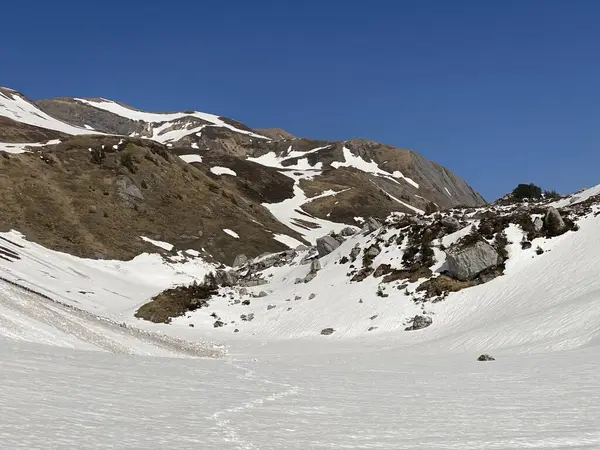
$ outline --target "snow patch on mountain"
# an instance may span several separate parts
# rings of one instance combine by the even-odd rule
[[[46,129],[53,130],[73,135],[84,134],[102,134],[97,132],[83,128],[73,126],[52,117],[41,110],[34,104],[26,100],[17,93],[4,93],[0,90],[0,115],[16,121],[22,123],[35,126]]]
[[[226,175],[237,176],[236,172],[226,167],[215,166],[210,168],[211,173],[215,174],[216,175]]]
[[[218,115],[211,114],[194,111],[189,113],[185,112],[165,113],[154,113],[142,111],[130,108],[113,101],[105,99],[91,99],[75,98],[75,100],[93,107],[107,111],[112,113],[132,120],[151,123],[162,124],[157,128],[162,130],[170,126],[163,123],[170,122],[187,117],[195,117],[217,126],[230,129],[238,133],[244,134],[261,139],[270,140],[267,137],[245,130],[240,129],[223,121]],[[179,139],[186,135],[200,132],[203,127],[199,127],[196,129],[180,130],[186,134],[182,134],[173,132],[167,139],[164,135],[160,135],[160,131],[154,133],[154,137],[161,142]]]
[[[0,143],[0,151],[4,151],[8,153],[18,154],[23,153],[29,152],[36,148],[43,147],[49,145],[55,145],[61,142],[58,138],[57,140],[52,140],[42,143]]]

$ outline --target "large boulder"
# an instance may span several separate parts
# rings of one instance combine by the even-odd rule
[[[377,219],[370,217],[366,220],[366,221],[363,227],[363,231],[366,233],[370,233],[382,227],[382,225]]]
[[[341,230],[340,235],[346,237],[353,236],[355,233],[356,235],[356,229],[352,227],[346,227]]]
[[[557,209],[551,206],[547,211],[547,212],[544,218],[544,227],[547,231],[549,235],[558,235],[562,233],[566,228],[565,223]]]
[[[410,321],[410,326],[406,327],[404,331],[413,331],[422,329],[427,327],[431,325],[432,321],[431,317],[419,315],[415,315]]]
[[[317,249],[319,257],[322,257],[330,253],[341,245],[334,237],[328,235],[317,239],[316,243],[317,245]]]
[[[441,218],[441,223],[443,227],[451,233],[457,231],[460,227],[460,225],[459,220],[452,216],[445,216]]]
[[[247,256],[243,254],[240,254],[236,256],[233,263],[233,267],[239,267],[244,265],[248,262],[248,258]]]
[[[485,270],[498,266],[500,259],[499,255],[495,248],[482,239],[466,244],[460,242],[446,250],[447,258],[448,272],[455,278],[462,281],[472,280],[480,273]]]

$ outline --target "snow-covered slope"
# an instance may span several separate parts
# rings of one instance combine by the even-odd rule
[[[310,265],[299,264],[307,250],[299,250],[292,264],[268,268],[262,273],[270,283],[252,288],[223,288],[208,306],[164,326],[133,319],[133,310],[155,292],[173,283],[188,282],[206,273],[212,267],[182,253],[171,263],[151,254],[126,262],[83,260],[47,250],[23,239],[17,232],[1,234],[0,273],[12,283],[0,282],[0,405],[3,411],[0,434],[4,447],[19,449],[173,448],[266,449],[346,448],[415,449],[516,449],[527,448],[600,449],[600,369],[596,358],[600,345],[600,282],[597,276],[600,251],[595,243],[600,222],[600,206],[591,201],[595,191],[590,189],[568,204],[590,204],[578,221],[579,229],[553,238],[536,238],[529,249],[521,247],[522,228],[511,224],[507,231],[509,257],[504,275],[486,283],[451,294],[438,303],[421,302],[412,282],[400,291],[391,283],[377,295],[379,282],[373,277],[351,283],[340,260],[358,244],[364,248],[374,241],[384,242],[398,230],[388,226],[368,235],[357,234],[319,261],[322,267],[311,282],[295,284],[295,278],[307,275]],[[433,325],[419,331],[403,332],[405,319],[424,310],[433,318]],[[405,246],[383,248],[373,264],[396,264]],[[448,246],[470,232],[468,226],[444,237],[436,245]],[[443,270],[444,254],[436,246],[434,271]],[[497,358],[495,362],[479,363],[475,358],[485,351]],[[139,356],[212,356],[205,359],[151,358]],[[240,314],[254,314],[254,320],[228,324]],[[209,339],[229,344],[229,353],[210,343]],[[332,336],[319,335],[323,326],[336,329]],[[228,325],[213,329],[214,315]],[[476,224],[477,210],[467,213]],[[246,306],[235,300],[250,300]],[[537,245],[545,251],[536,255]]]
[[[168,143],[177,141],[187,135],[192,134],[199,133],[208,125],[216,126],[226,128],[236,132],[257,138],[269,140],[269,138],[260,135],[247,130],[238,128],[224,121],[217,115],[199,112],[154,113],[137,110],[107,99],[89,99],[75,98],[74,100],[82,103],[134,121],[141,121],[146,123],[147,130],[151,130],[152,134],[151,138],[162,143]],[[186,122],[185,118],[195,118],[207,123],[199,125],[193,122]]]
[[[33,103],[17,92],[6,88],[0,88],[0,115],[25,124],[36,126],[41,128],[53,130],[72,135],[98,133],[93,131],[68,124],[48,115]]]

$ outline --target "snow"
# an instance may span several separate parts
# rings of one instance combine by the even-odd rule
[[[226,175],[237,176],[236,172],[226,167],[215,166],[210,168],[211,173],[215,174],[216,175]]]
[[[388,240],[401,232],[393,228],[353,236],[321,261],[322,268],[311,282],[296,284],[294,279],[306,276],[311,267],[299,263],[308,253],[300,250],[293,264],[264,270],[269,283],[249,290],[250,305],[230,305],[227,287],[206,307],[174,320],[171,325],[154,325],[132,318],[136,308],[165,287],[198,279],[214,267],[198,259],[176,258],[172,262],[147,253],[127,262],[82,259],[45,249],[15,232],[0,233],[0,246],[18,254],[22,259],[0,260],[0,277],[52,297],[63,305],[0,280],[0,409],[0,439],[4,449],[81,448],[159,449],[163,448],[276,449],[380,448],[385,449],[518,449],[523,448],[600,449],[600,367],[596,359],[600,348],[600,280],[597,275],[600,247],[596,245],[600,217],[593,212],[578,221],[580,229],[551,239],[535,238],[532,249],[521,249],[522,230],[513,224],[507,230],[509,258],[504,275],[486,283],[451,294],[442,302],[420,305],[410,298],[417,282],[401,290],[390,284],[385,288],[388,298],[374,294],[381,281],[370,276],[360,283],[349,282],[347,265],[338,263],[358,243],[363,249],[379,239]],[[433,318],[433,324],[424,330],[404,332],[406,319],[424,310]],[[373,263],[399,265],[404,251],[396,246],[384,247]],[[447,246],[469,232],[469,226],[441,239]],[[475,359],[482,353],[491,353],[497,361],[482,364]],[[437,272],[444,266],[443,252],[436,249]],[[213,312],[228,325],[213,329]],[[255,313],[252,322],[239,322],[240,313]],[[335,328],[332,336],[320,336],[321,328]],[[268,294],[263,299],[251,296],[261,290]],[[534,253],[538,244],[546,250],[541,256]],[[227,350],[211,341],[228,344]]]
[[[41,147],[49,145],[55,145],[60,143],[60,140],[56,139],[57,140],[51,140],[44,143],[0,143],[0,151],[4,151],[8,153],[18,154],[21,153],[26,153],[31,151],[31,148]]]
[[[174,246],[172,244],[165,242],[155,240],[148,238],[144,236],[141,236],[141,239],[146,242],[148,242],[157,247],[161,248],[165,250],[170,251],[172,250]]]
[[[402,179],[418,189],[419,185],[411,179],[405,176],[399,171],[395,171],[391,174],[379,168],[378,164],[374,161],[367,162],[361,157],[353,154],[345,145],[343,148],[344,162],[335,161],[330,165],[335,168],[344,167],[351,167],[374,175],[383,177],[397,183],[396,177]]]
[[[204,113],[195,111],[191,113],[180,112],[172,113],[154,113],[142,111],[127,107],[116,102],[105,99],[92,100],[88,99],[76,98],[75,100],[93,107],[104,110],[131,120],[162,124],[155,131],[153,138],[157,138],[161,131],[173,125],[164,122],[170,122],[187,117],[195,117],[217,126],[227,128],[239,133],[244,134],[261,139],[269,140],[269,138],[263,136],[249,131],[239,129],[223,121],[217,115]],[[158,139],[160,143],[170,140],[176,140],[186,135],[200,132],[205,125],[193,129],[175,130],[168,137],[162,136]]]
[[[371,181],[374,185],[382,191],[389,197],[402,205],[418,214],[422,214],[426,213],[424,211],[409,204],[393,196],[386,191],[382,188],[373,182]]]
[[[202,156],[195,154],[187,154],[185,155],[180,155],[180,158],[186,162],[188,163],[192,163],[196,162],[201,163],[202,161]]]
[[[73,135],[99,133],[82,128],[70,125],[52,117],[45,113],[32,103],[31,103],[16,93],[4,93],[0,92],[0,115],[16,121],[22,123]]]
[[[303,245],[304,244],[300,241],[287,235],[283,234],[273,234],[273,239],[286,245],[290,248],[296,248],[301,245]]]
[[[444,187],[445,190],[448,195],[448,196],[452,196],[450,192],[447,187]]]
[[[600,184],[595,186],[584,190],[573,195],[557,201],[551,203],[548,205],[557,208],[561,208],[567,206],[571,204],[575,204],[580,203],[588,199],[593,196],[600,195]]]
[[[94,128],[89,125],[85,124],[84,123],[84,128],[86,128],[88,130],[94,130]]]
[[[229,229],[223,229],[224,232],[229,235],[237,239],[239,239],[239,235],[235,232]]]
[[[309,179],[321,171],[307,171],[301,172],[280,172],[294,180],[293,190],[294,196],[279,203],[263,203],[262,206],[266,207],[276,219],[301,235],[310,243],[315,243],[318,238],[332,231],[339,232],[348,225],[317,218],[303,213],[302,206],[315,200],[327,196],[336,195],[347,190],[347,189],[337,192],[329,190],[315,197],[308,198],[300,186],[299,182],[303,179]],[[309,228],[303,226],[299,220],[312,223],[314,225]]]

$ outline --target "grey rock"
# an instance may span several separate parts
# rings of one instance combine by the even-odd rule
[[[382,227],[382,224],[376,219],[372,217],[369,217],[365,222],[364,226],[363,227],[363,232],[368,233],[374,232],[376,230]]]
[[[316,274],[320,269],[321,271],[321,265],[319,260],[317,259],[316,259],[311,262],[310,273],[312,273]]]
[[[380,249],[374,246],[372,246],[366,251],[366,255],[373,258],[379,255],[381,251]]]
[[[544,225],[544,221],[539,217],[537,217],[533,222],[534,230],[537,232],[541,231]]]
[[[271,310],[277,307],[275,306],[277,305],[268,305],[267,307],[267,311]]]
[[[236,272],[229,270],[217,270],[215,273],[215,282],[220,286],[230,287],[236,285],[238,280],[238,276]]]
[[[448,272],[455,278],[462,281],[470,280],[476,277],[481,271],[498,266],[499,261],[499,255],[495,248],[482,239],[466,245],[457,244],[446,250],[447,258]]]
[[[316,294],[312,293],[309,295],[309,300],[311,300],[315,298],[316,296]]]
[[[248,262],[248,258],[247,256],[243,254],[240,254],[236,256],[233,263],[233,267],[238,267],[242,266]]]
[[[341,230],[340,235],[346,237],[352,236],[356,234],[356,229],[352,227],[346,227]]]
[[[336,331],[332,328],[326,328],[322,330],[321,331],[321,335],[330,335],[334,333]]]
[[[305,278],[303,280],[304,283],[307,283],[311,281],[315,278],[317,274],[312,272],[308,274],[307,274]]]
[[[350,253],[350,258],[353,260],[351,261],[355,261],[358,256],[360,255],[361,251],[360,245],[359,244],[355,244],[357,245],[352,249]]]
[[[319,257],[322,257],[330,253],[341,245],[336,239],[331,236],[327,235],[317,239],[317,249]]]
[[[119,176],[116,181],[115,184],[117,188],[117,195],[125,202],[130,206],[134,207],[133,206],[140,203],[144,201],[144,197],[140,189],[128,178],[124,176]]]
[[[296,301],[301,299],[302,297],[298,295],[296,295],[294,299],[295,301],[296,299]]]
[[[554,235],[560,234],[566,227],[565,223],[557,209],[553,207],[550,207],[547,212],[544,218],[544,227],[548,232],[549,234]]]
[[[297,252],[304,251],[311,249],[312,248],[303,244],[299,244],[295,249]]]
[[[455,217],[451,216],[445,216],[441,218],[441,223],[448,231],[452,232],[456,231],[460,228],[460,224],[458,220]]]
[[[251,302],[249,301],[251,300],[244,300],[243,302],[242,300],[242,305],[245,306],[249,306]]]
[[[241,288],[239,291],[239,295],[240,295],[244,296],[249,294],[248,289],[244,288]]]
[[[215,321],[213,325],[215,327],[213,328],[223,327],[224,325],[224,323],[222,321],[218,320],[216,321]]]
[[[312,263],[313,260],[317,257],[318,257],[318,253],[313,253],[311,252],[302,258],[300,262],[300,265],[304,265]]]
[[[370,320],[373,320],[377,318],[378,316],[379,315],[374,315],[370,317]]]
[[[268,296],[268,295],[265,291],[261,291],[256,295],[260,298]]]
[[[494,361],[495,359],[495,358],[488,354],[483,354],[478,357],[478,361]]]
[[[240,287],[241,286],[248,287],[254,287],[263,285],[268,284],[268,281],[263,279],[253,279],[249,280],[243,280],[239,282]]]
[[[410,320],[411,324],[409,327],[405,328],[405,331],[410,331],[419,330],[427,327],[431,325],[432,324],[432,320],[431,318],[427,316],[416,315]]]
[[[370,327],[369,327],[367,331],[370,331],[368,332],[376,330],[378,327],[374,326]]]

